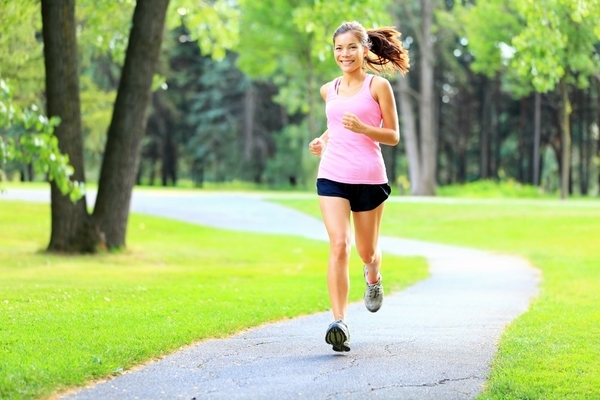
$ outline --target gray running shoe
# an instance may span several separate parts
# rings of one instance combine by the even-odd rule
[[[367,280],[367,268],[365,264],[364,269],[364,273],[366,284],[366,290],[364,296],[364,302],[367,309],[371,312],[377,312],[381,308],[383,300],[384,291],[381,283],[382,279],[381,274],[379,275],[379,279],[375,284],[370,284]]]
[[[350,347],[349,342],[350,336],[348,328],[345,322],[341,319],[330,324],[328,330],[327,330],[325,339],[328,344],[332,345],[334,351],[341,352],[346,352],[350,351]]]

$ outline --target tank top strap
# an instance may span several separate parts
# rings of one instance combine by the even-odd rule
[[[370,87],[371,82],[374,76],[375,75],[370,74],[366,74],[366,76],[363,83],[363,87],[362,90],[366,89],[365,88],[365,86],[368,90]]]
[[[339,77],[334,80],[333,84],[329,87],[328,94],[336,94],[338,93],[338,89],[341,82],[341,77]],[[374,76],[374,75],[370,74],[366,74],[366,76],[363,82],[363,86],[359,92],[364,92],[365,88],[369,91],[371,82]]]
[[[329,92],[332,94],[337,94],[338,92],[338,88],[341,81],[341,77],[339,77],[334,80],[333,85],[330,86]]]

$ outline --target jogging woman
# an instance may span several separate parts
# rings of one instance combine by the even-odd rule
[[[388,80],[380,75],[397,72],[406,73],[409,67],[408,51],[402,47],[399,32],[391,26],[367,30],[357,22],[345,22],[334,32],[333,39],[335,60],[342,72],[341,76],[323,85],[320,92],[326,104],[327,128],[323,134],[309,143],[309,150],[316,156],[321,157],[316,184],[322,216],[328,233],[330,248],[327,275],[328,290],[334,319],[326,333],[326,342],[339,352],[350,351],[350,334],[346,321],[349,287],[349,262],[352,240],[351,217],[354,223],[354,237],[357,251],[362,261],[366,287],[364,298],[366,308],[372,312],[378,311],[382,305],[383,295],[381,268],[381,254],[378,244],[379,232],[385,201],[391,192],[381,151],[380,144],[395,146],[399,140],[398,116],[392,88]]]

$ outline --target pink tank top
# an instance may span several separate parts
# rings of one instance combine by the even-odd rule
[[[342,117],[345,111],[353,113],[365,124],[379,127],[382,123],[382,117],[379,105],[372,96],[370,90],[370,84],[374,75],[367,74],[361,90],[353,96],[345,97],[337,94],[340,77],[329,88],[326,98],[326,108],[327,124],[329,139],[321,158],[317,177],[331,180],[342,183],[357,184],[383,184],[388,182],[386,170],[379,143],[365,135],[356,133],[346,129],[342,125]]]

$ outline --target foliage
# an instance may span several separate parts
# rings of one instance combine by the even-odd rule
[[[460,34],[467,38],[469,51],[475,55],[474,59],[471,65],[472,70],[492,78],[500,71],[508,70],[508,64],[512,56],[511,45],[511,38],[517,34],[522,27],[523,21],[519,19],[514,1],[489,0],[482,2],[477,2],[475,6],[461,7],[460,3],[455,5],[454,14],[458,20],[457,26]]]
[[[275,135],[275,143],[277,151],[272,158],[268,161],[265,173],[266,181],[270,187],[275,187],[279,188],[288,187],[305,187],[300,180],[303,172],[301,167],[303,163],[302,157],[303,153],[302,149],[305,145],[305,132],[308,129],[306,123],[295,125],[289,125]],[[312,175],[316,176],[316,171],[318,164],[318,158],[310,155],[313,167]]]
[[[331,55],[333,51],[332,36],[335,29],[344,21],[357,19],[367,28],[392,24],[389,11],[390,1],[383,2],[375,0],[364,1],[359,3],[351,0],[323,1],[304,0],[294,3],[287,0],[279,0],[271,2],[259,2],[251,0],[241,0],[240,5],[242,16],[239,43],[236,49],[240,52],[239,67],[251,77],[261,79],[269,77],[276,83],[280,91],[276,100],[286,107],[290,114],[300,112],[305,114],[309,112],[311,102],[320,99],[318,90],[320,85],[336,77],[337,66]]]
[[[110,376],[203,339],[227,336],[268,322],[327,310],[329,305],[323,263],[327,258],[327,243],[295,237],[243,233],[209,228],[136,214],[131,215],[128,242],[136,243],[125,252],[95,256],[63,256],[36,252],[44,243],[50,224],[47,205],[0,201],[0,225],[11,227],[0,231],[0,311],[3,319],[0,340],[0,399],[30,399],[47,398],[56,390],[85,385],[87,381]],[[387,289],[398,290],[424,278],[427,274],[423,259],[386,256],[404,266],[386,274]],[[357,267],[352,275],[351,301],[359,301],[362,295],[362,271]]]
[[[164,96],[173,108],[178,117],[171,131],[181,146],[180,153],[193,180],[199,185],[209,182],[220,182],[238,179],[259,183],[264,181],[267,161],[274,154],[273,132],[280,130],[285,112],[271,100],[277,89],[271,82],[252,82],[237,66],[238,53],[228,52],[224,58],[218,61],[211,57],[202,55],[196,41],[192,41],[189,28],[183,25],[170,32],[165,43],[165,58],[169,65],[163,67],[168,88]]]
[[[239,38],[239,21],[241,17],[240,10],[235,4],[227,0],[171,0],[169,10],[167,14],[167,28],[176,29],[183,23],[189,30],[189,41],[197,42],[203,54],[211,56],[217,60],[221,60],[225,58],[227,51],[233,49]]]
[[[527,25],[513,41],[516,51],[514,65],[521,76],[529,76],[536,90],[545,92],[553,89],[556,84],[567,72],[578,75],[578,85],[584,87],[589,84],[588,77],[600,69],[599,52],[594,48],[600,39],[600,33],[597,22],[600,17],[600,0],[589,0],[585,2],[577,0],[553,0],[543,4],[534,0],[518,1],[518,9],[525,18]]]
[[[13,102],[21,107],[27,107],[32,103],[39,103],[44,84],[41,32],[41,16],[39,8],[39,1],[35,0],[11,1],[0,1],[0,13],[2,21],[0,28],[0,75],[4,79],[10,81],[13,91]]]
[[[473,70],[491,76],[500,71],[506,71],[510,78],[519,82],[510,87],[520,97],[526,95],[534,89],[542,93],[554,90],[557,84],[565,75],[580,87],[586,87],[589,83],[589,77],[600,69],[600,61],[596,45],[600,39],[600,31],[596,22],[600,17],[600,1],[594,0],[583,2],[576,0],[552,0],[541,2],[533,0],[521,1],[508,1],[492,0],[484,2],[477,2],[477,6],[471,6],[459,13],[464,23],[464,31],[469,39],[469,48],[475,55]]]
[[[233,66],[235,55],[229,52],[229,56],[220,62],[216,62],[207,56],[197,59],[198,67],[201,71],[197,79],[197,91],[189,95],[188,102],[189,112],[186,116],[186,123],[190,131],[185,152],[193,165],[202,170],[209,180],[218,181],[229,180],[235,178],[243,167],[240,162],[242,151],[242,147],[236,144],[241,143],[241,135],[244,115],[243,106],[244,93],[250,81]]]
[[[93,57],[108,54],[119,65],[123,64],[125,57],[135,4],[135,0],[123,0],[119,1],[105,0],[85,0],[77,2],[76,16],[79,26],[78,43],[81,53]]]
[[[288,131],[282,134],[284,125],[296,125],[304,143],[324,130],[324,108],[317,88],[340,73],[331,56],[331,34],[342,21],[356,19],[367,27],[398,24],[414,64],[418,60],[419,2],[316,0],[259,2],[250,0],[171,0],[167,17],[162,68],[155,82],[165,91],[160,95],[165,109],[154,108],[148,113],[161,119],[173,118],[175,123],[158,136],[150,128],[144,140],[141,172],[157,171],[168,146],[176,152],[180,177],[199,179],[199,160],[214,150],[209,144],[219,142],[225,123],[208,115],[230,115],[226,143],[235,147],[231,152],[221,151],[214,164],[205,164],[205,179],[277,180],[290,174],[282,170],[295,169],[302,183],[309,182],[314,166],[305,146],[297,147]],[[501,177],[498,171],[527,183],[531,161],[531,98],[523,97],[524,108],[519,110],[515,99],[534,91],[533,77],[541,85],[565,72],[573,102],[573,118],[588,127],[594,125],[599,87],[588,80],[598,73],[598,1],[552,0],[548,2],[490,0],[438,3],[433,34],[435,52],[438,141],[439,184],[473,179],[481,175],[482,132],[489,133],[489,171],[482,176]],[[81,94],[86,176],[91,181],[97,177],[131,24],[134,0],[78,1],[76,11],[81,72]],[[0,1],[0,75],[10,79],[14,103],[27,110],[32,102],[44,109],[44,78],[40,11],[39,0]],[[203,91],[222,99],[234,97],[218,95],[217,73],[199,83],[206,66],[224,74],[237,73],[260,98],[255,107],[262,120],[248,130],[240,100],[228,104],[221,101],[200,107],[195,101]],[[559,127],[552,115],[557,113],[559,102],[554,92],[543,97],[541,150],[560,147]],[[594,194],[598,189],[598,165],[573,155],[573,187],[585,178]],[[588,140],[574,132],[574,148],[594,149],[598,139]],[[557,161],[553,157],[540,174],[557,175]],[[414,88],[420,78],[416,65],[407,76]],[[579,178],[578,163],[591,170],[589,176]],[[205,117],[191,114],[191,106],[206,113]],[[254,132],[250,147],[243,134]],[[285,159],[301,160],[291,168]],[[4,165],[9,172],[16,164]],[[212,65],[202,59],[213,58]],[[203,126],[191,125],[202,120]],[[442,13],[444,3],[449,12]]]
[[[55,127],[60,123],[60,119],[56,117],[49,119],[43,114],[35,104],[26,109],[22,109],[12,101],[12,93],[6,82],[0,78],[0,183],[3,176],[2,166],[9,161],[17,161],[27,164],[33,164],[35,170],[47,174],[49,180],[54,181],[63,194],[69,194],[72,201],[79,199],[83,194],[83,184],[69,179],[73,174],[73,169],[69,164],[69,157],[60,152],[57,138],[53,133]]]

